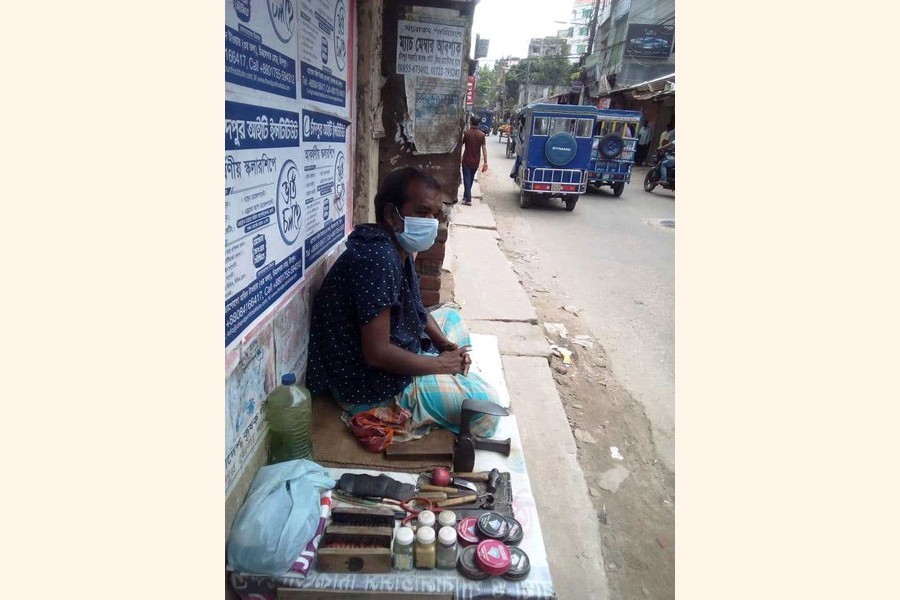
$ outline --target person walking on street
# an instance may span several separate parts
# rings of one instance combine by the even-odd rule
[[[642,166],[645,162],[652,136],[652,127],[650,127],[648,121],[644,119],[638,135],[638,141],[635,159],[635,165]]]
[[[470,128],[465,131],[462,138],[463,149],[461,162],[464,188],[463,205],[471,205],[471,189],[479,164],[481,156],[483,156],[485,171],[487,167],[487,155],[485,134],[478,127],[481,120],[473,115],[470,120]]]

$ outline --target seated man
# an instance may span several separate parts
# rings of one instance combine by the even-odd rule
[[[311,325],[307,385],[313,393],[330,393],[342,408],[354,414],[379,406],[398,405],[412,412],[411,429],[434,425],[459,433],[462,402],[467,398],[497,402],[497,392],[476,374],[469,374],[468,332],[458,312],[443,307],[430,315],[423,306],[412,256],[431,247],[436,238],[441,204],[440,186],[431,175],[410,166],[389,173],[375,198],[376,224],[359,224],[347,239],[347,248],[327,274],[313,305]],[[472,420],[472,431],[480,436],[491,437],[500,422],[498,416],[480,415]]]

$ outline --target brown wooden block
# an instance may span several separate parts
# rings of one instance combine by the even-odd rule
[[[363,527],[330,525],[326,530],[321,540],[317,555],[316,570],[323,572],[342,572],[385,573],[391,571],[391,551],[392,527]]]
[[[319,548],[317,555],[316,570],[320,572],[375,573],[387,573],[391,571],[391,548]]]
[[[368,526],[393,528],[394,522],[394,510],[386,507],[342,507],[334,507],[331,512],[331,518],[332,526]]]
[[[452,458],[453,452],[454,436],[451,432],[441,429],[436,429],[426,436],[418,440],[400,443],[393,443],[385,449],[384,454],[386,459],[410,459],[414,457],[441,457],[448,456]]]

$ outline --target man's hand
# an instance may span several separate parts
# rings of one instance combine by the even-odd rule
[[[457,344],[448,340],[439,344],[435,344],[438,350],[442,352],[455,350],[459,348],[458,344]]]
[[[450,375],[465,374],[468,370],[468,368],[471,363],[467,348],[456,348],[456,349],[443,352],[437,357],[438,366],[438,370],[436,374],[446,374]]]

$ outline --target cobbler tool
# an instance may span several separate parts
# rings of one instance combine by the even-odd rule
[[[508,410],[494,403],[471,399],[466,399],[463,403],[461,412],[460,433],[457,437],[454,459],[454,472],[472,472],[475,461],[475,449],[497,452],[509,457],[510,451],[510,439],[500,440],[495,440],[478,437],[471,432],[471,420],[481,414],[487,414],[499,416],[509,416]]]
[[[452,477],[448,470],[440,467],[434,469],[434,471],[431,477],[432,484],[436,486],[447,487],[451,485],[464,488],[473,492],[478,492],[477,488],[473,483],[457,478]]]

